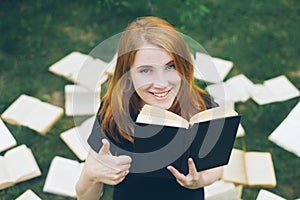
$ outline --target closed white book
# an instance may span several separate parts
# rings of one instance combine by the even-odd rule
[[[58,156],[55,156],[51,162],[47,176],[44,184],[43,191],[44,192],[50,193],[62,196],[72,197],[75,198],[76,196],[76,192],[75,187],[81,173],[83,167],[83,163],[80,163],[74,160],[73,160]]]
[[[0,156],[0,190],[14,185],[20,182],[21,182],[37,177],[41,175],[41,172],[31,150],[25,145],[20,145],[6,152],[4,156]]]
[[[89,146],[87,142],[87,140],[92,130],[95,119],[95,115],[85,121],[80,125],[71,129],[67,130],[60,134],[61,139],[63,140],[76,156],[81,160],[85,160],[88,154]]]
[[[10,148],[16,145],[17,144],[15,139],[12,134],[1,119],[0,120],[0,152],[1,152]]]
[[[300,101],[299,101],[296,106],[292,109],[288,115],[274,131],[269,135],[268,139],[284,149],[293,153],[299,157],[300,157],[300,142],[299,144],[300,138],[300,125],[299,121],[300,117]]]
[[[14,200],[42,200],[39,196],[35,194],[32,190],[29,189],[27,190],[21,195]]]
[[[66,85],[65,88],[65,112],[67,116],[91,115],[97,114],[96,113],[100,106],[100,94],[101,90],[100,88],[94,91],[89,90],[82,86],[78,85]]]
[[[194,69],[195,67],[194,74],[195,78],[211,83],[215,83],[222,82],[232,68],[233,66],[233,62],[228,60],[222,59],[223,58],[212,57],[207,54],[197,52],[196,55],[194,62]]]
[[[44,134],[51,129],[51,128],[55,123],[57,121],[63,116],[63,109],[57,106],[53,105],[49,103],[43,102],[37,98],[22,94],[19,98],[12,103],[4,112],[1,116],[3,120],[8,123],[25,126],[36,131],[41,134]]]

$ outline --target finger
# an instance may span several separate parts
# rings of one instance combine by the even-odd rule
[[[173,174],[177,181],[181,182],[185,182],[186,180],[186,178],[184,174],[180,173],[177,169],[172,166],[168,166],[167,169]]]
[[[123,155],[121,155],[117,157],[118,163],[120,165],[127,165],[131,163],[132,161],[131,157],[129,156]]]
[[[188,160],[189,174],[193,176],[191,177],[196,177],[197,175],[197,171],[196,167],[192,158],[189,158]]]
[[[98,154],[101,155],[105,154],[110,155],[112,155],[110,151],[110,144],[108,140],[106,139],[102,139],[102,143],[103,145]]]

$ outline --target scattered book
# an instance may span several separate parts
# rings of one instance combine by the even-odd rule
[[[210,83],[215,83],[222,82],[233,66],[233,62],[219,58],[208,56],[210,55],[198,52],[197,51],[194,62],[194,69],[195,67],[194,74],[195,78],[198,79],[203,80]]]
[[[35,194],[32,190],[29,189],[27,190],[21,195],[17,198],[14,200],[42,200],[39,196]]]
[[[92,130],[93,124],[95,120],[95,116],[90,118],[85,121],[79,126],[70,129],[60,134],[61,138],[74,153],[81,161],[85,160],[88,154],[88,149],[90,148],[87,142],[87,139]]]
[[[247,152],[237,149],[233,149],[228,165],[224,166],[223,175],[222,179],[225,181],[228,181],[240,184],[251,186],[276,187],[276,180],[274,168],[271,155],[269,152]]]
[[[93,91],[97,90],[101,82],[104,82],[103,78],[105,79],[104,73],[107,67],[108,63],[105,62],[97,58],[93,58],[92,56],[88,55],[75,51],[74,51],[50,66],[48,69],[51,72],[57,75],[62,76],[73,82],[84,86]]]
[[[137,118],[134,133],[134,143],[133,156],[129,152],[117,147],[111,143],[110,149],[113,155],[127,155],[132,156],[133,160],[131,166],[131,172],[141,176],[167,178],[173,178],[172,174],[165,168],[170,164],[186,175],[188,171],[188,158],[192,157],[196,165],[198,171],[200,171],[219,166],[226,165],[228,162],[235,139],[240,120],[240,116],[232,109],[222,107],[218,107],[203,111],[195,115],[188,121],[176,114],[158,107],[146,105],[142,109]],[[95,121],[91,136],[88,138],[88,142],[94,151],[98,152],[102,145],[101,139],[107,137],[102,131],[97,119]],[[138,160],[133,159],[138,155],[142,155]]]
[[[286,200],[285,198],[281,197],[278,195],[266,190],[262,189],[261,188],[256,199],[257,200]]]
[[[250,98],[253,91],[255,85],[244,75],[243,74],[239,74],[239,75],[232,77],[226,81],[224,82],[214,84],[207,86],[206,90],[207,90],[212,97],[218,101],[224,102],[228,101],[239,102],[244,102],[248,100]]]
[[[237,186],[230,182],[226,182],[221,180],[218,180],[212,184],[204,187],[205,200],[240,200],[242,195],[242,187],[241,185]]]
[[[37,163],[33,155],[32,151],[23,144],[12,149],[11,149],[4,154],[4,156],[0,156],[0,190],[14,185],[20,182],[21,182],[37,177],[41,175],[41,172]]]
[[[300,131],[300,125],[299,121],[300,117],[300,100],[297,104],[288,115],[274,131],[269,135],[268,139],[283,148],[293,153],[299,157],[300,157],[300,147],[299,143],[300,139],[300,134],[299,129]]]
[[[283,75],[264,81],[264,83],[262,84],[256,84],[253,91],[251,95],[252,98],[257,104],[262,105],[275,102],[279,102],[294,98],[299,96],[300,94],[298,89]]]
[[[67,116],[91,115],[92,115],[96,114],[98,109],[100,105],[100,96],[101,88],[97,89],[97,91],[93,91],[89,90],[82,86],[78,85],[66,85],[65,88],[65,112]]]
[[[55,123],[57,121],[62,117],[64,112],[63,109],[57,106],[41,101],[37,98],[22,94],[17,100],[13,102],[13,104],[8,107],[1,116],[4,121],[8,123],[13,124],[25,126],[36,131],[41,134],[44,134],[51,129],[51,128]]]
[[[15,139],[9,130],[1,119],[0,120],[0,152],[1,152],[10,148],[16,145],[17,144]]]
[[[58,156],[55,156],[51,162],[50,166],[45,182],[43,189],[43,192],[51,193],[57,195],[71,197],[75,198],[76,196],[75,185],[78,180],[82,170],[83,164],[73,160]]]

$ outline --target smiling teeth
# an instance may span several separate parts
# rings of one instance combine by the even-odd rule
[[[159,97],[163,97],[167,95],[168,93],[169,92],[166,92],[162,93],[154,93],[155,96]]]

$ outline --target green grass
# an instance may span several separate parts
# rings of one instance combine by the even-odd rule
[[[109,37],[122,31],[130,21],[139,16],[152,14],[167,19],[181,31],[199,42],[207,51],[211,55],[233,61],[235,65],[228,77],[241,73],[245,74],[255,83],[260,83],[267,79],[284,74],[300,89],[300,29],[299,25],[300,17],[300,1],[295,0],[251,1],[236,1],[230,0],[222,1],[212,0],[200,1],[194,0],[178,1],[172,0],[161,2],[157,0],[139,1],[116,1],[108,0],[79,2],[81,1],[15,1],[1,0],[0,6],[0,114],[19,96],[24,93],[58,105],[63,105],[64,98],[63,93],[64,85],[70,83],[64,79],[48,72],[48,67],[71,51],[79,51],[87,54],[98,44]],[[286,151],[267,140],[268,135],[277,127],[299,100],[298,98],[288,101],[259,106],[250,100],[245,103],[237,104],[236,109],[243,115],[242,122],[246,131],[246,137],[237,139],[235,146],[255,151],[271,151],[277,178],[277,186],[269,190],[288,199],[294,199],[300,196],[299,184],[300,174],[300,158]],[[7,125],[17,140],[18,144],[25,144],[32,149],[42,172],[42,176],[37,178],[0,191],[0,199],[7,200],[14,199],[26,190],[30,188],[43,199],[69,199],[67,198],[43,193],[42,189],[50,162],[55,155],[59,155],[72,159],[77,159],[64,143],[60,140],[59,135],[62,131],[71,128],[74,124],[72,117],[63,117],[44,137],[33,131],[23,127]],[[260,187],[243,187],[243,199],[248,200],[255,199]],[[111,199],[112,187],[107,186],[104,199]]]

